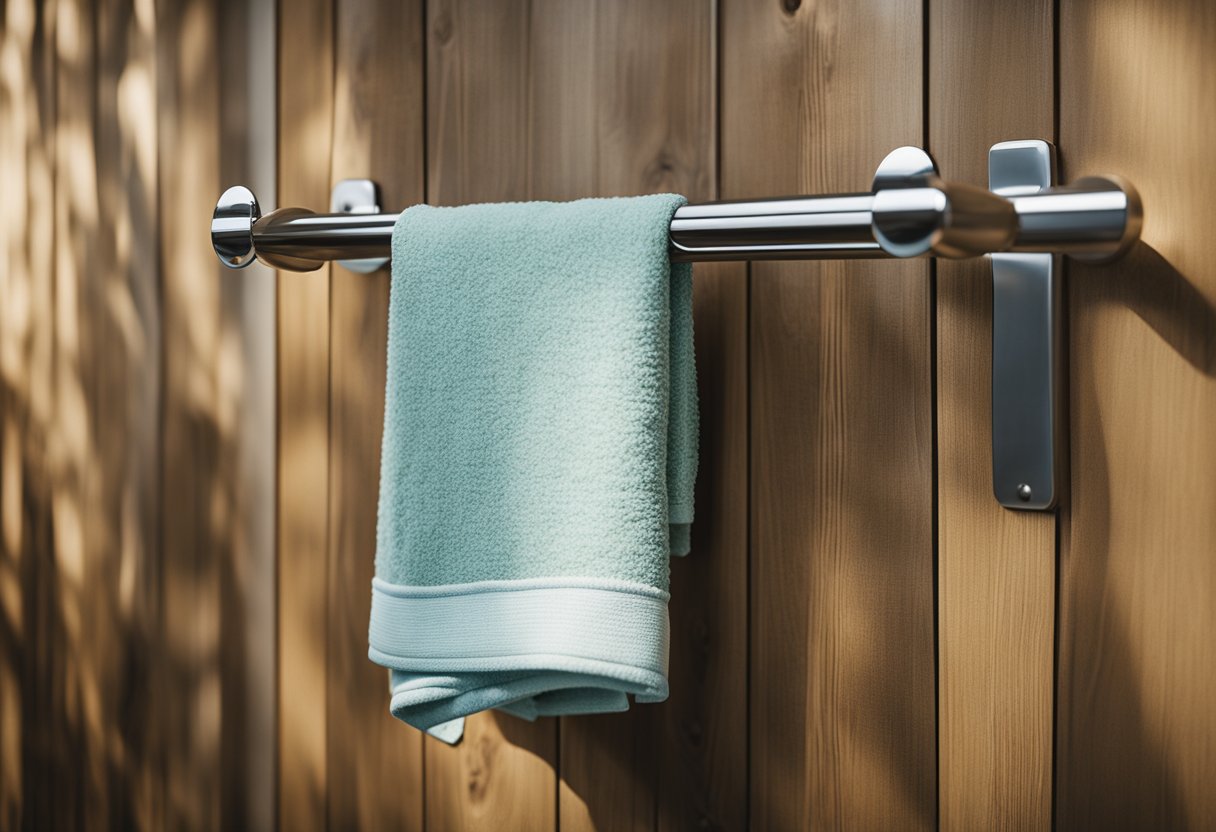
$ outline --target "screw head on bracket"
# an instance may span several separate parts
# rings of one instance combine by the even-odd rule
[[[243,186],[234,186],[225,191],[216,205],[211,225],[211,237],[214,249],[221,263],[230,269],[241,269],[253,262],[256,256],[253,238],[253,226],[261,217],[260,205],[252,191]]]

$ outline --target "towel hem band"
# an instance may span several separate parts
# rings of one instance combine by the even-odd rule
[[[668,593],[656,588],[620,580],[591,578],[543,578],[512,581],[492,581],[437,587],[411,587],[374,579],[369,634],[369,658],[382,665],[406,672],[476,672],[514,670],[541,670],[552,667],[553,658],[593,664],[598,672],[632,684],[652,682],[654,674],[666,677],[669,645]]]

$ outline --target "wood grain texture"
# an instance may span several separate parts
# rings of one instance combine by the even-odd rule
[[[701,422],[697,506],[690,555],[672,564],[670,699],[660,707],[662,734],[657,778],[659,830],[709,829],[747,829],[748,759],[747,709],[748,651],[748,412],[747,273],[744,264],[698,264],[694,270],[694,310]]]
[[[942,829],[1050,828],[1053,643],[1056,551],[1054,514],[1008,511],[993,500],[991,451],[991,359],[992,315],[991,266],[985,261],[937,261],[938,555],[940,806]],[[987,186],[987,150],[998,141],[1026,138],[1053,139],[1053,7],[1049,0],[1019,3],[942,1],[930,3],[929,148],[946,178]]]
[[[426,774],[426,828],[432,830],[527,832],[557,828],[556,771],[556,726],[553,720],[529,723],[491,710],[468,718],[461,743],[453,748],[427,736],[425,744]]]
[[[216,359],[217,410],[225,444],[221,476],[228,499],[224,511],[230,546],[220,565],[222,671],[221,778],[222,825],[228,829],[271,830],[275,825],[277,671],[276,662],[276,519],[275,308],[276,289],[273,269],[257,263],[241,271],[219,271],[219,347]],[[270,196],[276,192],[275,31],[275,0],[220,0],[218,11],[220,179],[215,190],[241,182],[258,194]]]
[[[1212,706],[1216,675],[1216,447],[1216,240],[1210,232],[1216,220],[1216,174],[1205,156],[1215,124],[1216,8],[1205,2],[1062,2],[1060,10],[1060,141],[1067,177],[1112,172],[1125,176],[1139,188],[1146,209],[1143,244],[1113,266],[1070,266],[1072,501],[1071,520],[1061,561],[1056,821],[1060,828],[1201,829],[1216,827],[1216,708]]]
[[[279,822],[284,829],[325,829],[327,819],[328,641],[330,377],[330,266],[308,274],[280,273],[278,280],[278,440]],[[326,0],[291,3],[290,14],[280,5],[278,49],[279,63],[279,205],[320,207],[328,206],[334,99],[334,24],[332,3]]]
[[[0,826],[7,828],[202,828],[237,825],[249,800],[221,789],[222,769],[248,771],[245,747],[226,742],[245,705],[242,621],[223,618],[226,582],[240,551],[236,502],[246,500],[241,437],[234,421],[245,411],[235,379],[246,372],[244,344],[233,328],[243,306],[225,300],[204,228],[219,185],[219,158],[226,126],[213,73],[219,40],[214,3],[74,2],[5,4],[0,44],[5,127],[0,157],[5,182],[14,182],[19,217],[5,217],[4,272],[1,324],[0,513],[4,545],[0,734]]]
[[[714,66],[715,8],[704,3],[600,3],[481,4],[465,2],[430,5],[429,111],[430,198],[439,202],[529,198],[556,199],[675,190],[700,200],[713,195],[715,159]],[[731,449],[724,477],[702,492],[702,500],[730,512],[717,528],[728,533],[720,538],[702,537],[695,561],[710,577],[689,579],[685,591],[721,602],[711,616],[690,598],[673,609],[674,652],[672,702],[660,711],[561,720],[560,818],[563,829],[678,828],[705,818],[732,828],[742,825],[745,783],[745,520],[746,492],[742,370],[743,292],[740,267],[727,267],[716,274],[734,274],[734,290],[717,283],[698,290],[698,310],[736,337],[709,347],[734,358],[721,372],[735,386],[707,399],[720,410],[707,416],[707,446]],[[428,821],[444,826],[433,795],[451,775],[431,764],[452,754],[436,746],[428,755]],[[721,443],[713,431],[724,422],[737,433]],[[711,648],[723,656],[713,663],[700,661]]]
[[[327,710],[327,808],[329,829],[421,829],[423,825],[423,735],[390,716],[387,671],[367,660],[370,586],[374,570],[379,464],[384,404],[389,288],[388,269],[364,276],[334,265],[330,292],[329,589],[328,617],[329,647]],[[393,0],[357,0],[336,5],[336,69],[331,182],[374,176],[382,191],[383,205],[392,210],[424,201],[423,4]]]
[[[225,743],[225,717],[239,723],[244,708],[243,663],[230,649],[240,636],[232,605],[225,604],[232,587],[226,580],[238,551],[237,471],[239,376],[243,369],[239,330],[224,302],[224,275],[204,234],[220,187],[222,109],[219,74],[210,70],[221,51],[218,6],[203,0],[159,6],[157,85],[160,142],[165,150],[159,164],[165,381],[163,414],[161,546],[165,652],[161,701],[165,711],[166,826],[214,829],[233,825],[244,815],[225,799],[222,772],[242,760],[229,732]]]
[[[167,207],[161,197],[156,92],[158,27],[152,9],[124,0],[110,0],[92,5],[96,25],[97,105],[93,134],[99,223],[98,258],[88,265],[95,292],[82,308],[81,332],[93,331],[91,351],[99,374],[87,405],[98,449],[91,463],[99,508],[98,525],[86,533],[94,550],[87,555],[94,576],[84,584],[100,617],[85,626],[100,644],[111,638],[97,666],[102,744],[91,751],[92,767],[108,781],[108,816],[101,825],[117,828],[150,828],[161,822],[165,725],[157,691],[164,680],[162,606],[166,557],[160,523],[167,512],[164,504],[162,431],[167,413],[162,395],[162,370],[169,348],[162,331],[172,314],[165,299],[162,265],[141,243],[157,236]],[[217,151],[218,130],[210,135],[209,153]]]
[[[531,17],[528,3],[493,0],[442,0],[427,3],[427,202],[441,204],[530,199],[535,193],[529,177],[529,141],[528,78]],[[557,722],[546,718],[531,724],[503,714],[483,713],[468,718],[463,742],[451,748],[431,738],[426,738],[426,822],[430,829],[527,829],[541,831],[556,828],[557,780]]]
[[[54,292],[57,252],[54,239],[57,222],[55,172],[58,154],[54,139],[57,89],[56,11],[30,1],[6,3],[0,28],[0,63],[7,69],[0,77],[0,176],[8,196],[0,208],[0,430],[0,638],[0,828],[47,828],[66,819],[76,796],[63,789],[55,801],[48,785],[57,770],[53,732],[59,728],[51,668],[66,660],[62,625],[55,606],[52,513],[54,486],[49,460],[59,432],[54,380],[57,367]],[[66,776],[62,785],[75,785]]]
[[[45,707],[50,695],[41,669],[47,662],[36,645],[51,643],[40,609],[50,552],[52,483],[46,460],[54,434],[54,261],[47,267],[47,252],[54,258],[55,146],[42,135],[54,131],[56,88],[56,49],[53,13],[28,3],[7,5],[0,34],[0,58],[12,67],[0,80],[0,177],[11,184],[11,198],[0,211],[0,290],[7,301],[0,306],[0,449],[0,610],[0,777],[0,825],[16,829],[23,820],[32,825],[47,817],[46,791],[37,779],[47,771]]]
[[[87,810],[107,816],[108,783],[89,766],[100,740],[100,687],[106,683],[98,677],[100,658],[83,632],[101,614],[96,605],[105,599],[83,591],[88,557],[102,551],[98,546],[86,552],[86,532],[104,532],[94,495],[86,481],[93,473],[97,449],[88,412],[91,397],[95,402],[93,329],[86,309],[101,293],[87,266],[97,257],[99,222],[92,137],[96,91],[91,81],[95,58],[94,21],[90,6],[82,2],[63,2],[56,8],[56,201],[54,262],[56,338],[56,442],[49,462],[53,477],[52,508],[53,561],[44,590],[51,592],[52,638],[57,654],[39,657],[50,677],[47,749],[64,799],[55,802],[48,793],[46,822],[64,827],[81,823]],[[88,685],[94,735],[88,736],[82,692]],[[71,754],[69,746],[83,747],[84,754]],[[99,649],[109,646],[104,635]]]
[[[148,791],[134,801],[133,784],[150,785],[140,769],[150,748],[144,742],[145,710],[155,699],[156,651],[149,639],[158,633],[155,557],[159,550],[154,517],[159,504],[157,451],[160,338],[154,262],[139,261],[130,241],[156,235],[156,107],[121,113],[117,77],[142,74],[147,81],[154,64],[151,31],[134,32],[124,23],[131,10],[118,4],[60,3],[56,9],[57,96],[55,253],[55,434],[47,461],[53,479],[51,548],[39,556],[51,559],[46,613],[54,623],[47,641],[39,645],[52,678],[44,748],[57,764],[33,783],[48,794],[45,820],[50,826],[88,823],[104,828],[129,825],[156,798]],[[141,89],[148,104],[153,89],[145,83]]]
[[[751,772],[750,823],[756,829],[837,828],[933,828],[935,821],[932,418],[929,274],[925,263],[885,263],[753,264],[751,268]],[[741,3],[724,5],[722,25],[722,195],[729,198],[865,190],[878,161],[892,148],[922,140],[922,8],[912,2]]]

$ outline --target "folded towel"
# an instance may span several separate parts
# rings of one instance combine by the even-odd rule
[[[684,199],[670,194],[645,197],[437,208],[419,205],[402,213],[393,235],[387,385],[369,657],[391,669],[391,713],[413,726],[427,730],[492,707],[525,717],[627,710],[627,693],[642,703],[667,698],[669,554],[687,553],[697,458],[697,410],[693,353],[690,267],[668,262],[668,222]]]

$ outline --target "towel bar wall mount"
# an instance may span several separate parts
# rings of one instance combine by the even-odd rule
[[[901,258],[928,256],[963,258],[991,255],[993,282],[993,343],[992,412],[994,495],[1006,508],[1047,510],[1057,505],[1064,476],[1062,299],[1059,257],[1065,254],[1094,262],[1116,259],[1138,241],[1143,211],[1135,188],[1116,176],[1089,177],[1067,186],[1056,186],[1055,147],[1039,139],[998,143],[989,150],[989,189],[944,181],[927,153],[916,147],[898,148],[881,161],[868,193],[734,201],[682,206],[673,217],[669,238],[673,261]],[[374,182],[348,179],[334,188],[330,215],[284,207],[263,216],[254,193],[240,185],[226,190],[217,204],[210,229],[214,248],[223,265],[238,270],[257,260],[284,271],[309,271],[336,260],[356,271],[370,272],[387,262],[396,213],[380,213]]]

